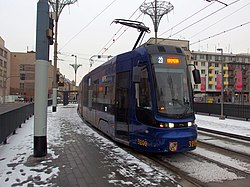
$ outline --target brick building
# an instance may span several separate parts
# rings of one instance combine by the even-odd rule
[[[30,98],[34,98],[35,78],[35,67],[36,53],[32,51],[30,51],[26,53],[20,52],[11,52],[11,73],[10,78],[11,76],[10,83],[10,95],[19,95],[25,98],[25,97]],[[48,93],[49,97],[52,92],[53,71],[53,67],[50,62],[48,65]]]

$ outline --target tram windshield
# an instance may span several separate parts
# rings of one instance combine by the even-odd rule
[[[155,60],[153,63],[154,75],[155,73],[156,87],[155,85],[156,90],[157,102],[158,112],[169,117],[178,117],[180,118],[188,116],[193,113],[192,105],[191,100],[191,87],[188,83],[187,71],[187,67],[185,57],[179,57],[176,62],[172,56],[172,63],[167,63],[167,57],[163,57],[163,63],[159,63],[158,57],[156,62]]]

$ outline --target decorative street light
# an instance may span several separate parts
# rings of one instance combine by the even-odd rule
[[[81,64],[77,64],[77,56],[73,54],[71,56],[75,57],[75,64],[70,64],[70,67],[71,65],[74,69],[75,75],[75,88],[76,86],[76,77],[77,71],[80,66],[83,66]]]
[[[77,71],[80,66],[83,66],[81,64],[77,64],[77,56],[73,54],[71,56],[75,57],[75,64],[70,64],[70,67],[71,65],[74,69],[75,75],[75,79],[74,88],[75,86],[74,91],[76,91],[76,77]],[[75,95],[75,101],[77,99],[76,96],[76,92]]]
[[[163,16],[163,15],[167,14],[174,9],[174,7],[170,2],[162,1],[155,0],[154,2],[144,3],[140,6],[140,10],[141,12],[150,16],[152,20],[154,25],[155,37],[155,43],[157,43],[157,35],[158,29],[160,22],[160,21]]]
[[[216,50],[221,52],[221,100],[220,98],[221,104],[221,114],[219,118],[219,119],[224,120],[225,118],[224,113],[223,115],[224,110],[223,106],[224,108],[224,80],[223,65],[223,60],[222,62],[223,54],[223,49],[221,48],[219,48]]]

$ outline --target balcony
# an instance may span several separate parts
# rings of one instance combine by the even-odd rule
[[[227,66],[223,66],[223,70],[226,71],[228,70],[228,67]]]
[[[223,74],[225,75],[222,77],[227,78],[230,76],[228,74]]]
[[[211,73],[207,75],[210,77],[214,77],[214,74]]]
[[[229,83],[228,81],[224,81],[224,84],[225,86],[230,84]]]
[[[214,66],[209,66],[209,70],[213,70],[214,68]]]
[[[208,81],[209,86],[210,85],[214,85],[214,81]]]

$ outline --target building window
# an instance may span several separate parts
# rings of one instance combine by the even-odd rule
[[[204,59],[204,55],[202,53],[200,56],[200,59]]]
[[[7,52],[5,50],[3,55],[7,60]]]
[[[24,71],[24,65],[22,63],[20,66],[19,64],[19,69],[20,71]]]
[[[24,89],[24,83],[20,83],[20,89]]]
[[[198,66],[198,61],[194,61],[194,65],[197,66]]]
[[[215,63],[215,67],[219,67],[219,63]]]
[[[8,62],[4,61],[4,68],[7,68],[7,63]]]
[[[208,55],[208,60],[212,60],[213,58],[213,56],[212,55]]]
[[[207,64],[205,62],[201,62],[201,66],[205,66]]]
[[[196,83],[194,86],[194,89],[198,89],[198,85]]]
[[[0,48],[0,56],[3,56],[3,50],[4,49]]]
[[[20,80],[25,80],[25,74],[24,73],[20,73]]]
[[[3,65],[3,61],[4,60],[0,59],[0,67],[4,66]]]
[[[202,69],[201,72],[201,74],[205,74],[206,72],[206,70]]]

